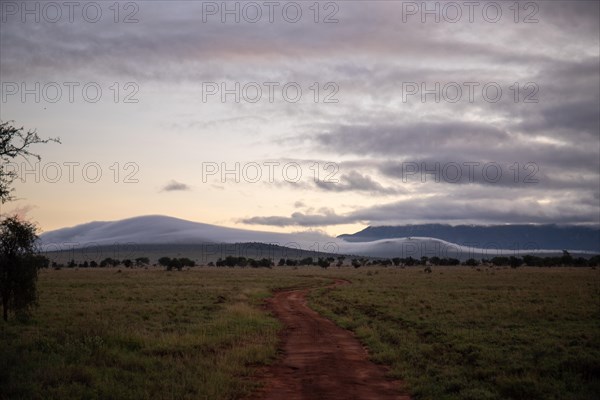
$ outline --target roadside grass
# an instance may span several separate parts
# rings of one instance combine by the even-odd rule
[[[367,348],[373,361],[390,366],[389,376],[405,380],[414,399],[456,400],[557,399],[596,399],[600,391],[600,277],[597,271],[586,268],[530,268],[508,269],[484,268],[480,270],[460,267],[433,267],[433,273],[425,273],[422,268],[386,268],[345,271],[343,276],[352,281],[352,285],[311,291],[309,305],[344,328],[352,330]]]
[[[262,301],[275,288],[315,285],[321,281],[313,277],[273,270],[200,268],[181,272],[168,272],[161,270],[125,270],[119,273],[116,269],[42,271],[39,280],[40,305],[30,322],[23,324],[18,322],[0,323],[0,399],[230,399],[242,397],[257,388],[258,383],[250,378],[256,367],[271,362],[276,356],[278,321],[259,308]]]

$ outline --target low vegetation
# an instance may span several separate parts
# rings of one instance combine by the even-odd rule
[[[313,291],[310,298],[311,306],[343,327],[352,330],[369,349],[371,357],[375,362],[390,366],[390,376],[405,380],[414,399],[448,400],[563,399],[595,399],[600,390],[600,278],[597,271],[589,268],[521,268],[517,269],[492,267],[476,268],[433,266],[427,274],[422,268],[375,268],[348,271],[344,276],[352,281],[352,285]]]
[[[272,290],[283,287],[323,284],[313,277],[259,269],[249,269],[233,271],[207,268],[178,272],[167,272],[160,270],[118,270],[108,269],[70,269],[41,271],[39,278],[39,307],[29,322],[24,324],[15,320],[0,324],[0,399],[236,399],[256,389],[257,381],[249,378],[257,366],[271,362],[276,354],[279,321],[261,310],[260,303]]]
[[[256,368],[274,361],[280,324],[260,306],[273,289],[314,286],[309,305],[344,328],[351,329],[368,348],[372,360],[390,367],[389,376],[405,380],[414,399],[450,400],[523,399],[593,399],[600,390],[600,272],[591,268],[514,268],[489,265],[444,267],[430,264],[411,267],[328,268],[287,266],[266,268],[187,268],[173,272],[163,268],[135,269],[135,259],[131,268],[41,270],[39,277],[39,306],[28,323],[12,320],[0,325],[0,365],[11,367],[0,369],[0,399],[104,399],[225,399],[242,398],[257,388]],[[333,277],[345,278],[353,284],[324,289]]]

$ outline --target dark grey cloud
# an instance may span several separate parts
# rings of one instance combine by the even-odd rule
[[[352,154],[411,160],[428,159],[464,161],[529,162],[555,161],[561,165],[568,164],[573,167],[590,168],[597,169],[597,149],[566,141],[563,145],[539,141],[532,141],[532,137],[511,131],[502,125],[459,120],[431,121],[418,119],[410,122],[400,122],[396,124],[373,122],[360,125],[348,125],[334,126],[325,132],[316,134],[312,139],[315,148],[326,149],[331,152],[343,155]]]
[[[172,180],[166,184],[166,185],[160,190],[164,192],[181,191],[187,191],[191,190],[190,186],[184,183],[179,182],[174,180]]]
[[[452,195],[444,194],[415,199],[409,199],[386,204],[367,207],[343,214],[333,212],[313,214],[295,212],[289,216],[257,216],[240,220],[241,222],[252,225],[289,226],[311,227],[357,223],[373,225],[438,222],[451,223],[471,223],[475,222],[491,224],[506,223],[554,223],[565,224],[600,223],[597,205],[585,198],[582,202],[575,196],[570,196],[562,201],[557,201],[550,205],[544,205],[533,199],[516,199],[509,196],[498,196],[474,199],[464,195]]]
[[[307,214],[299,212],[295,212],[290,217],[280,216],[267,216],[263,217],[259,216],[238,220],[240,222],[251,225],[264,225],[285,227],[288,226],[315,227],[347,223],[352,221],[352,217],[341,216],[334,213],[326,214]]]
[[[598,178],[591,170],[586,175],[585,170],[575,170],[555,165],[544,164],[544,159],[537,161],[518,160],[510,162],[507,157],[499,162],[487,159],[468,159],[458,155],[454,157],[449,156],[441,158],[414,159],[401,162],[381,162],[379,170],[384,176],[406,184],[419,183],[423,184],[458,185],[475,185],[509,187],[522,189],[524,193],[530,194],[534,191],[538,193],[550,190],[594,190],[598,188]]]
[[[315,185],[322,190],[336,192],[364,192],[379,195],[388,195],[397,194],[403,192],[400,189],[391,187],[385,187],[380,183],[376,181],[368,175],[363,175],[356,171],[350,171],[349,173],[340,175],[339,181],[331,182],[320,180],[316,181]]]
[[[315,137],[318,146],[322,146],[340,153],[364,154],[393,156],[403,156],[407,155],[420,156],[439,149],[460,149],[467,152],[471,148],[479,148],[481,142],[485,140],[500,141],[507,141],[511,138],[507,132],[487,124],[473,122],[451,121],[440,122],[427,121],[399,124],[382,124],[374,123],[359,125],[334,126],[329,132],[319,134]]]

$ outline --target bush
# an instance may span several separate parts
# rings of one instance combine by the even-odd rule
[[[464,264],[464,265],[469,266],[478,266],[479,264],[480,263],[476,260],[472,258],[466,260]]]

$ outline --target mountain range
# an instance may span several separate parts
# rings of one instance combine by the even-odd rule
[[[400,237],[433,237],[464,246],[483,248],[496,247],[502,249],[538,249],[559,250],[563,249],[600,252],[600,228],[585,226],[535,225],[505,225],[487,226],[461,225],[455,226],[439,224],[423,224],[419,225],[391,226],[370,226],[356,233],[341,235],[337,237],[350,242],[367,242]]]
[[[213,250],[217,244],[258,243],[307,252],[376,257],[411,257],[432,256],[457,258],[461,260],[469,258],[489,258],[496,255],[537,254],[557,254],[564,249],[581,253],[600,252],[600,230],[596,228],[522,225],[477,227],[440,225],[436,224],[380,227],[369,227],[355,234],[333,237],[317,232],[281,233],[230,228],[190,221],[166,216],[151,215],[135,217],[117,221],[97,221],[43,233],[40,237],[40,243],[43,250],[49,252],[63,251],[75,248],[142,245],[169,246],[195,246],[196,252],[200,245]]]

